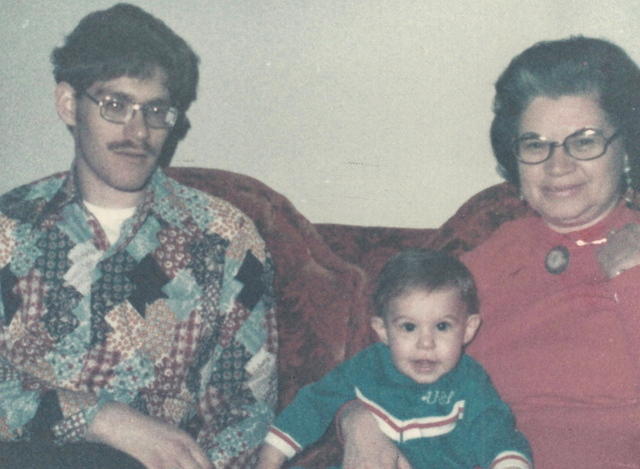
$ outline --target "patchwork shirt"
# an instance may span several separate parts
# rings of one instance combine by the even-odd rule
[[[61,173],[12,190],[0,198],[0,440],[48,438],[60,443],[82,440],[88,426],[103,403],[114,401],[124,403],[139,411],[179,426],[193,435],[217,467],[248,467],[270,424],[276,399],[276,337],[271,260],[251,220],[230,203],[175,182],[158,169],[152,176],[144,197],[133,216],[124,222],[119,239],[111,246],[96,218],[82,204],[73,172]]]

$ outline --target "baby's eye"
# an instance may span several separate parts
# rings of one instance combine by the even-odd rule
[[[447,322],[441,322],[437,324],[436,327],[438,331],[446,331],[450,329],[451,328],[451,324]]]
[[[406,332],[412,332],[416,329],[416,325],[412,323],[403,323],[402,325],[401,323],[401,328]]]

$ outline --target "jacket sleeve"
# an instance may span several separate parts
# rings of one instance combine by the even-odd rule
[[[28,306],[21,303],[27,299],[34,301],[28,294],[30,288],[40,288],[37,281],[18,280],[27,274],[34,262],[31,256],[39,252],[31,234],[16,222],[3,214],[0,214],[0,308],[0,440],[15,440],[36,438],[55,441],[61,443],[83,439],[87,426],[98,409],[98,400],[95,395],[85,392],[64,391],[54,384],[55,380],[50,371],[46,356],[49,347],[42,335],[27,330],[22,321],[12,321],[17,314],[25,314]],[[37,298],[37,289],[32,296]],[[15,352],[16,343],[20,352]]]
[[[28,426],[33,419],[40,405],[42,388],[40,384],[34,382],[30,389],[26,384],[29,380],[27,376],[21,373],[7,360],[4,355],[0,357],[0,440],[15,440],[29,437]]]
[[[273,272],[272,263],[263,241],[248,218],[241,218],[236,231],[225,251],[224,268],[219,290],[211,302],[211,307],[216,309],[216,320],[207,350],[207,355],[200,369],[198,386],[200,390],[197,403],[198,423],[197,440],[216,467],[251,467],[273,417],[277,396],[276,356],[277,352],[277,341],[273,289]]]
[[[54,426],[63,419],[59,393],[53,385],[45,380],[37,378],[29,371],[47,369],[43,364],[45,347],[36,335],[30,336],[29,331],[21,330],[22,324],[12,324],[12,319],[22,306],[23,297],[18,292],[19,288],[29,288],[30,284],[21,287],[13,263],[17,265],[17,269],[24,274],[32,266],[33,259],[27,258],[30,254],[38,251],[35,245],[30,244],[31,236],[14,220],[4,214],[4,210],[17,210],[12,203],[13,199],[9,193],[2,199],[0,214],[0,290],[0,439],[5,440],[29,439],[35,437],[46,439],[54,439],[56,435]],[[31,350],[29,355],[14,354],[9,342],[10,337],[21,342],[21,348]],[[88,405],[88,414],[95,408],[96,401],[92,400]],[[75,421],[84,420],[84,415],[75,415]],[[23,248],[18,250],[18,240],[22,240]],[[87,397],[78,392],[80,399]]]
[[[265,442],[277,448],[289,459],[304,448],[315,442],[324,434],[342,405],[356,397],[354,381],[351,379],[359,368],[365,351],[335,368],[318,381],[302,388],[291,403],[278,416],[275,422],[271,427],[267,436]]]
[[[528,442],[524,435],[516,428],[514,416],[509,408],[498,396],[495,390],[491,390],[489,404],[480,414],[474,417],[471,423],[471,436],[469,440],[476,455],[475,459],[482,462],[482,467],[497,469],[507,468],[532,469],[533,463],[531,450]]]

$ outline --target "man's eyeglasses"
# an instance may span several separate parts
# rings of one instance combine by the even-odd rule
[[[568,155],[577,160],[586,161],[598,158],[605,154],[609,145],[619,134],[615,133],[609,138],[605,137],[602,131],[598,129],[586,128],[578,131],[570,135],[561,143],[556,141],[552,141],[540,136],[534,135],[525,135],[515,139],[513,148],[517,160],[523,163],[532,165],[542,163],[551,157],[556,147],[563,147]]]
[[[145,104],[135,103],[123,98],[107,95],[99,99],[86,92],[84,94],[93,102],[99,106],[101,117],[110,122],[120,124],[126,124],[131,120],[136,112],[141,111],[143,115],[146,125],[151,128],[162,129],[168,129],[173,127],[177,120],[178,114],[178,110],[174,107],[164,104],[157,104],[149,103]]]

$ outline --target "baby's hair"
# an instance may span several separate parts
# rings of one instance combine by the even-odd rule
[[[393,256],[384,266],[378,278],[377,286],[373,298],[374,307],[376,315],[383,317],[387,314],[390,303],[395,299],[412,290],[421,290],[429,292],[450,288],[456,289],[459,293],[461,299],[467,306],[467,314],[474,314],[478,312],[479,303],[475,283],[470,272],[462,262],[448,254],[440,251],[425,249],[407,249]]]

